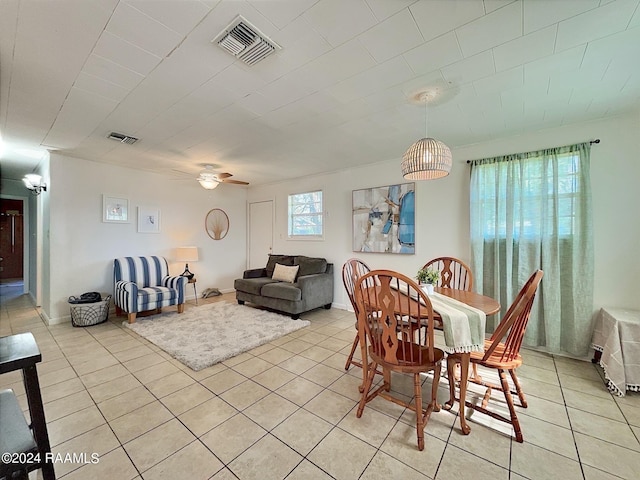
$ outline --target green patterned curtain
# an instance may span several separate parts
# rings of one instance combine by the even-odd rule
[[[470,211],[471,225],[472,267],[477,291],[499,300],[504,314],[522,286],[536,269],[542,269],[544,274],[524,340],[526,346],[541,347],[550,352],[586,356],[590,344],[594,272],[590,173],[590,143],[583,143],[562,147],[471,161]],[[496,315],[487,319],[487,330],[493,331],[501,319]]]

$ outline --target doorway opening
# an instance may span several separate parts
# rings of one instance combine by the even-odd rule
[[[25,199],[17,197],[5,197],[0,198],[0,296],[3,301],[19,296],[27,292],[28,288],[28,263],[27,259],[28,253],[25,248],[26,228],[27,228]]]

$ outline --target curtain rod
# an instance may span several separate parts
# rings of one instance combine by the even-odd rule
[[[588,143],[591,145],[594,144],[598,144],[602,141],[599,139],[594,139],[596,140],[592,140]],[[472,160],[467,160],[466,163],[468,164],[472,162]]]

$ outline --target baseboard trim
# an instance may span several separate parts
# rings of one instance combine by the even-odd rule
[[[63,324],[64,323],[71,323],[71,315],[54,318],[50,318],[40,307],[36,307],[40,316],[44,322],[47,326]]]

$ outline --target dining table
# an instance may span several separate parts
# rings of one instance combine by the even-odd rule
[[[460,302],[481,311],[487,316],[494,315],[500,311],[500,305],[498,301],[490,297],[475,292],[444,287],[434,287],[435,292]],[[460,356],[460,394],[459,409],[460,425],[462,433],[466,435],[472,431],[466,421],[465,412],[465,402],[471,353],[469,350],[464,352],[457,352]],[[360,338],[363,372],[363,385],[365,384],[368,373],[368,364],[367,341],[364,329],[359,327],[358,332]],[[443,318],[434,307],[434,322],[437,329],[443,329]],[[402,302],[414,302],[418,300],[400,293],[400,311],[410,311],[402,307]],[[451,397],[445,404],[445,409],[451,409],[455,401],[455,397]],[[449,379],[449,381],[454,381],[454,379]],[[483,345],[480,348],[484,349]]]

